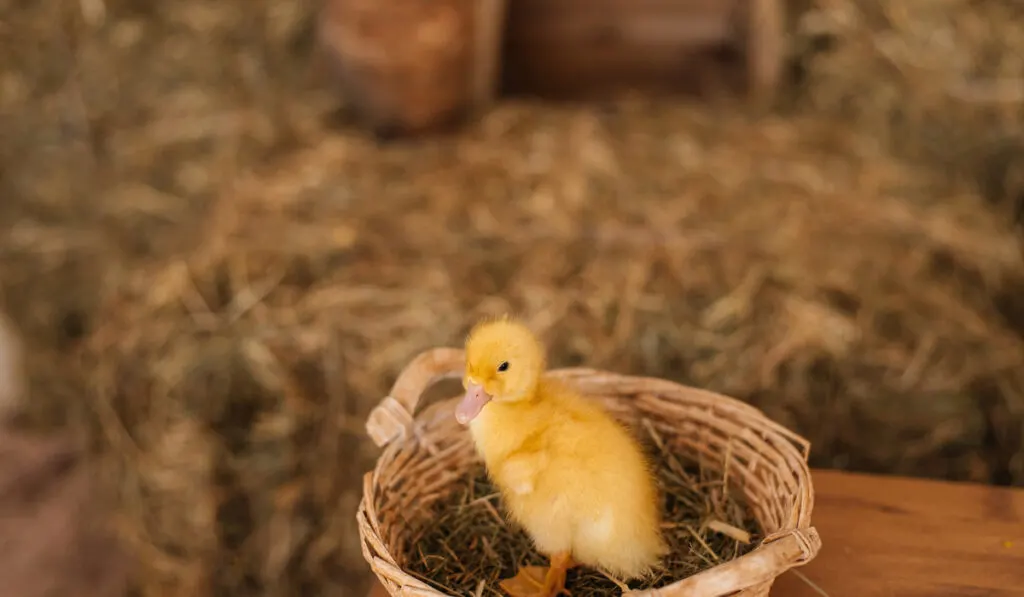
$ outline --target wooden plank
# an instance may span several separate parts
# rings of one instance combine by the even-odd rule
[[[472,108],[478,113],[490,106],[498,89],[501,57],[507,5],[506,0],[477,0],[474,4],[474,18],[473,29],[474,59],[470,93],[472,100]]]
[[[782,597],[819,597],[823,594],[808,584],[807,579],[830,597],[913,597],[954,596],[1024,597],[1024,490],[815,470],[816,502],[812,519],[823,539],[823,548],[813,563],[781,576],[770,594]],[[378,583],[371,592],[371,597],[387,596]]]
[[[747,88],[752,100],[763,107],[769,105],[773,102],[782,78],[783,57],[786,51],[785,4],[782,0],[748,0],[747,5],[747,17],[744,29],[747,81]]]
[[[815,560],[798,571],[830,596],[888,597],[965,596],[1007,597],[1024,595],[1024,491],[976,485],[893,478],[815,470],[816,502],[812,519],[823,539],[823,548]],[[822,595],[791,571],[779,579],[771,594],[792,597],[818,597]]]

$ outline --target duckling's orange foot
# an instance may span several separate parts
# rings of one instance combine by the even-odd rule
[[[518,573],[513,577],[500,582],[501,588],[511,597],[556,597],[561,594],[570,595],[565,588],[565,569],[560,572],[555,568],[548,568],[537,566],[526,566],[519,569]]]
[[[515,577],[501,581],[500,586],[511,597],[556,597],[561,594],[571,595],[565,587],[567,569],[571,566],[571,560],[566,554],[552,557],[552,566],[546,568],[538,566],[527,566],[521,567]]]
[[[517,574],[513,577],[500,581],[500,587],[511,597],[538,597],[542,594],[547,568],[538,566],[526,566],[520,568]]]

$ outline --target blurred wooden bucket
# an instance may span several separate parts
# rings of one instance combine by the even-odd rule
[[[345,96],[355,110],[381,136],[399,136],[445,128],[489,104],[496,92],[506,0],[328,0],[320,16],[319,33],[321,45],[326,49]]]

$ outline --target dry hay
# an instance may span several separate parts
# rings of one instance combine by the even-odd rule
[[[1017,219],[1024,218],[1024,119],[1024,32],[1018,24],[1024,21],[1024,4],[1016,0],[910,0],[899,2],[853,2],[846,0],[789,0],[793,8],[793,66],[800,84],[796,89],[794,109],[826,114],[851,123],[872,135],[878,143],[906,158],[922,160],[957,177],[983,178],[990,201],[1015,204]]]
[[[374,456],[363,435],[362,419],[408,359],[423,348],[455,344],[479,316],[509,309],[521,313],[552,347],[555,365],[580,363],[678,380],[747,399],[815,442],[816,465],[1019,484],[1023,479],[1019,438],[1024,342],[991,298],[1022,279],[1021,257],[1015,236],[971,191],[938,188],[925,170],[874,157],[869,142],[815,118],[758,121],[680,106],[626,103],[609,110],[562,110],[508,106],[459,139],[382,148],[358,135],[326,139],[226,193],[210,218],[204,241],[190,256],[136,271],[110,305],[90,348],[105,450],[125,483],[126,531],[145,559],[148,583],[192,591],[207,577],[222,589],[248,587],[252,595],[282,587],[330,588],[339,560],[351,571],[363,570],[351,517],[358,496],[349,490]]]
[[[923,47],[913,22],[936,22],[928,2],[910,2],[879,42],[877,4],[816,1],[826,15],[869,14],[837,23],[832,50],[804,62],[804,85],[794,97],[795,115],[754,121],[726,104],[706,107],[634,100],[582,109],[506,105],[456,138],[382,146],[350,130],[331,135],[321,129],[331,95],[303,84],[295,40],[303,18],[274,3],[189,1],[148,9],[123,0],[107,2],[103,24],[82,25],[79,2],[57,14],[38,3],[4,13],[16,35],[0,88],[6,144],[0,147],[3,305],[28,340],[33,417],[53,425],[82,414],[92,425],[118,494],[123,535],[141,560],[141,594],[328,594],[365,573],[352,520],[359,477],[375,456],[362,435],[362,418],[408,359],[422,348],[457,343],[469,324],[485,313],[518,310],[552,347],[555,365],[581,364],[683,381],[749,400],[814,442],[815,465],[1024,485],[1021,428],[1024,418],[1024,268],[1018,241],[1005,214],[986,208],[986,198],[1012,203],[1016,163],[1010,140],[1001,162],[977,142],[932,145],[970,153],[952,169],[943,156],[919,155],[937,130],[982,139],[1020,131],[1021,114],[996,103],[964,102],[935,87],[968,72],[955,60],[928,66],[951,69],[948,77],[909,76],[913,51],[879,55],[877,48]],[[1008,32],[1014,3],[988,1],[945,21],[961,51],[1013,74],[1015,34]]]
[[[501,579],[512,577],[521,566],[549,564],[534,548],[524,530],[508,524],[502,513],[497,490],[489,480],[483,467],[479,465],[452,487],[450,496],[432,505],[428,522],[415,534],[407,538],[408,571],[444,593],[454,595],[504,595],[498,585]],[[652,459],[663,498],[663,531],[671,551],[652,578],[628,583],[633,590],[661,587],[747,553],[761,540],[757,522],[721,478],[695,462],[686,467],[673,455],[662,450]],[[599,571],[584,567],[571,570],[565,587],[574,595],[611,595],[620,593],[619,583]]]
[[[33,397],[25,414],[32,425],[56,426],[82,418],[81,392],[88,382],[67,358],[90,331],[105,289],[117,286],[125,268],[189,250],[197,240],[198,223],[225,180],[293,144],[296,131],[321,127],[320,116],[334,103],[329,91],[308,85],[308,69],[296,68],[305,61],[302,26],[313,2],[226,2],[213,6],[197,0],[161,5],[133,0],[88,0],[47,5],[0,0],[0,130],[5,143],[0,144],[0,301],[26,339]]]

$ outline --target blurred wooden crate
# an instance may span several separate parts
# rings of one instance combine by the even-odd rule
[[[782,59],[783,19],[781,0],[509,0],[503,48],[503,87],[507,93],[574,99],[592,99],[628,90],[676,93],[701,93],[711,87],[749,93],[759,99],[769,99],[777,86]]]

